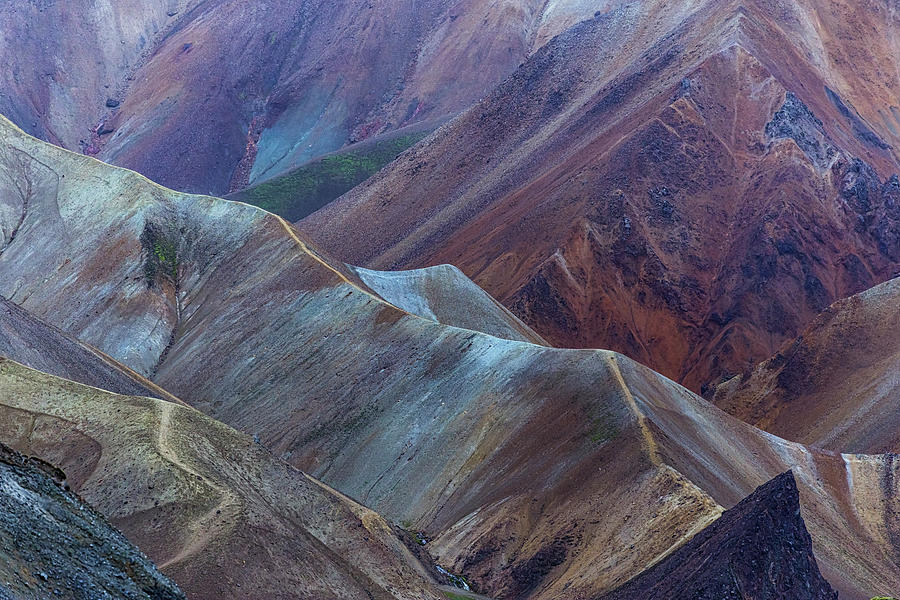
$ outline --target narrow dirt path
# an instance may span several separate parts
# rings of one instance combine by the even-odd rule
[[[166,568],[198,553],[213,539],[231,528],[241,512],[242,504],[238,496],[226,488],[214,483],[184,462],[171,444],[172,414],[177,405],[159,400],[159,426],[157,440],[157,448],[162,456],[185,473],[214,489],[220,498],[219,502],[208,511],[197,518],[191,526],[189,542],[174,556],[159,564],[160,569]]]

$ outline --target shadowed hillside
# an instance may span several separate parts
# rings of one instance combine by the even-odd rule
[[[505,0],[489,3],[472,0],[349,0],[345,2],[276,0],[119,0],[110,3],[72,0],[65,2],[3,2],[0,6],[0,62],[8,66],[0,76],[0,112],[35,136],[136,170],[170,187],[196,192],[224,194],[275,177],[352,143],[378,139],[404,127],[436,122],[461,112],[501,81],[549,37],[598,9],[576,0],[548,4],[540,0]]]
[[[724,410],[748,422],[782,437],[839,452],[900,452],[900,277],[832,305],[811,323],[799,338],[785,344],[775,356],[752,370],[720,385],[716,392],[715,403]]]
[[[795,600],[837,600],[838,595],[821,576],[812,553],[811,541],[801,516],[797,488],[792,474],[788,472],[766,483],[664,560],[610,594],[603,596],[601,600],[636,600],[640,598],[665,598],[669,600],[778,600],[788,598]]]

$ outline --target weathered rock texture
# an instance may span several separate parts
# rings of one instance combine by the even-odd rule
[[[79,149],[138,171],[170,187],[197,192],[221,194],[280,173],[347,144],[372,138],[411,124],[435,123],[468,107],[506,77],[547,37],[598,9],[573,0],[548,6],[541,0],[505,0],[489,3],[472,0],[354,0],[338,2],[319,0],[156,0],[3,2],[0,6],[0,63],[7,66],[0,75],[0,111],[32,134],[74,150]]]
[[[73,380],[120,394],[150,396],[178,402],[172,395],[113,359],[37,318],[10,301],[0,297],[0,355],[9,358],[33,368],[67,379]]]
[[[699,392],[764,360],[834,301],[882,282],[900,270],[900,206],[897,179],[900,138],[900,77],[896,69],[898,16],[882,2],[748,0],[673,2],[655,1],[616,4],[549,41],[481,102],[405,154],[378,175],[298,224],[319,245],[340,259],[372,268],[406,269],[447,262],[456,265],[553,344],[568,347],[602,347],[622,352]]]
[[[499,596],[591,598],[616,588],[664,557],[770,478],[793,468],[817,559],[828,580],[848,599],[900,587],[900,538],[896,527],[898,464],[894,456],[837,455],[779,439],[725,414],[672,381],[624,357],[608,351],[556,349],[443,324],[386,303],[352,269],[320,252],[283,220],[247,205],[171,192],[129,172],[43,144],[4,123],[0,162],[12,182],[33,181],[27,216],[0,257],[0,291],[35,314],[122,361],[201,410],[253,435],[279,456],[394,521],[426,533],[429,550],[446,569],[467,575],[479,591]],[[415,286],[390,286],[384,292],[415,296]],[[18,221],[22,212],[8,208],[0,229]],[[435,306],[424,295],[407,306]],[[491,306],[478,301],[472,314]],[[48,170],[39,179],[36,164]]]
[[[0,443],[0,597],[11,600],[44,600],[50,598],[77,600],[184,600],[185,596],[174,583],[159,573],[151,561],[133,545],[102,516],[68,488],[64,472],[40,460],[24,456]]]
[[[193,599],[238,598],[384,600],[437,600],[438,595],[424,571],[380,516],[272,456],[251,438],[184,406],[157,399],[116,395],[41,373],[5,359],[0,360],[0,437],[20,451],[59,465],[67,472],[69,484],[155,561]],[[32,556],[54,561],[55,539],[33,539],[24,528],[16,532],[28,545]],[[90,560],[82,565],[81,579],[89,581]],[[82,598],[102,598],[87,587]],[[40,577],[39,573],[29,571],[24,578]],[[133,568],[144,569],[145,560]],[[66,555],[62,544],[58,556]],[[92,512],[85,519],[97,519]]]
[[[863,453],[900,452],[900,278],[896,278],[871,289],[834,304],[817,317],[798,338],[785,344],[775,356],[755,368],[722,384],[717,388],[714,401],[720,408],[752,424],[782,437],[834,451]]]
[[[663,598],[671,600],[837,600],[838,595],[820,574],[812,549],[810,537],[802,517],[797,487],[793,475],[788,471],[762,486],[666,558],[612,593],[603,596],[601,600],[636,600],[644,598]]]

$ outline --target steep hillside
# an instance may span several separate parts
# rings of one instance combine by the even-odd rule
[[[434,124],[414,125],[345,147],[335,152],[313,160],[284,174],[260,182],[225,196],[229,199],[243,202],[257,206],[291,221],[296,221],[305,217],[331,202],[371,176],[436,128]]]
[[[839,452],[900,452],[900,277],[830,306],[796,339],[784,345],[776,355],[753,370],[724,383],[717,388],[714,402],[725,411],[779,436]]]
[[[160,574],[149,560],[102,517],[66,486],[64,473],[41,461],[23,456],[0,443],[0,598],[20,600],[43,600],[50,597],[77,600],[112,600],[126,598],[137,600],[184,600],[184,596],[176,585]]]
[[[381,283],[323,255],[283,220],[247,205],[168,191],[138,176],[43,144],[4,124],[0,157],[8,182],[29,190],[26,212],[9,193],[0,231],[11,232],[0,258],[0,293],[138,370],[199,409],[251,434],[285,459],[405,527],[425,532],[426,548],[447,570],[466,575],[478,591],[500,597],[593,597],[615,589],[668,554],[764,482],[792,467],[797,475],[801,506],[823,574],[848,599],[900,588],[897,471],[895,456],[837,455],[786,442],[732,418],[666,378],[619,355],[605,351],[556,349],[493,336],[447,325],[401,309],[374,293]],[[411,308],[438,306],[414,286],[399,286],[386,276],[383,292]]]
[[[0,355],[9,358],[33,368],[61,377],[121,394],[158,397],[175,402],[180,402],[172,395],[118,362],[35,317],[17,305],[0,297]]]
[[[68,475],[68,483],[152,558],[192,599],[249,598],[381,599],[400,598],[431,600],[439,598],[417,563],[381,517],[271,456],[250,438],[183,406],[160,400],[115,395],[41,373],[4,359],[0,364],[0,437],[20,451],[60,465]]]
[[[376,271],[355,267],[351,268],[365,285],[386,301],[403,310],[436,322],[477,331],[504,339],[524,341],[547,346],[545,341],[505,308],[470,280],[458,269],[450,265],[440,265],[435,267],[406,271]]]
[[[0,5],[0,62],[9,66],[0,76],[0,112],[39,137],[134,169],[168,186],[189,191],[223,194],[272,177],[354,142],[370,139],[408,125],[438,121],[466,109],[512,72],[535,47],[575,20],[596,10],[580,0],[569,0],[549,6],[541,0],[504,0],[488,3],[471,0],[354,0],[343,2],[271,0],[159,0],[104,3],[78,0],[66,2],[5,2]]]
[[[311,238],[340,259],[372,268],[406,269],[441,263],[455,264],[554,345],[605,348],[623,352],[698,392],[770,356],[830,303],[884,281],[900,269],[900,188],[896,147],[900,147],[900,78],[894,65],[900,21],[882,2],[742,0],[669,3],[655,1],[619,5],[571,28],[545,45],[490,95],[373,178],[299,223]]]
[[[821,576],[812,552],[811,541],[800,513],[798,492],[792,474],[788,472],[766,483],[664,560],[617,590],[604,596],[601,600],[635,600],[639,598],[664,598],[668,600],[779,600],[787,598],[794,600],[837,600],[838,595]]]

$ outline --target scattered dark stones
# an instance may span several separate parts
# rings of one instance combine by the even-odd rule
[[[105,104],[107,108],[116,108],[120,106],[120,101],[117,100],[112,98],[108,98]]]
[[[568,553],[568,546],[572,540],[568,537],[561,537],[543,547],[528,560],[515,564],[512,569],[512,579],[515,585],[515,589],[509,597],[516,598],[522,598],[537,587],[546,576],[556,567],[564,562]]]
[[[787,92],[784,104],[765,127],[765,133],[769,139],[793,139],[808,158],[815,164],[821,168],[827,167],[837,153],[837,149],[831,142],[824,131],[823,124],[799,98],[791,92]]]
[[[158,572],[152,562],[79,497],[65,488],[65,475],[58,469],[38,459],[23,456],[0,444],[0,572],[0,598],[65,598],[75,600],[184,600],[184,595],[173,582]]]
[[[868,145],[883,150],[888,150],[892,147],[885,142],[873,131],[866,125],[855,109],[846,105],[837,93],[826,86],[825,91],[827,96],[832,103],[849,122],[856,137]]]

